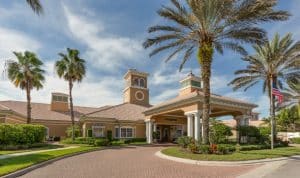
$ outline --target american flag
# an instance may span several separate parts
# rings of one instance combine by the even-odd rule
[[[278,102],[280,105],[283,101],[283,95],[280,91],[280,90],[273,86],[272,89],[272,96],[273,94],[276,98],[277,96]]]

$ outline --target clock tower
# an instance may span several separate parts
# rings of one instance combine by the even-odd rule
[[[140,72],[135,69],[129,69],[125,75],[124,74],[125,84],[125,88],[123,92],[124,102],[124,103],[128,103],[140,105],[145,106],[150,106],[149,103],[149,91],[147,83],[148,73]]]

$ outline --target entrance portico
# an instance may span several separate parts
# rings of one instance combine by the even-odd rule
[[[188,77],[181,81],[181,88],[178,96],[172,99],[149,108],[144,113],[145,115],[147,143],[153,143],[152,135],[154,131],[159,133],[158,141],[172,141],[180,136],[184,135],[192,137],[196,140],[200,140],[203,132],[202,119],[203,100],[204,96],[201,87],[201,82],[200,78],[195,76],[191,73]],[[219,95],[211,94],[210,106],[211,105],[210,117],[232,116],[236,121],[238,125],[247,125],[251,117],[252,109],[258,106],[257,105],[239,100],[221,96]],[[163,136],[168,137],[168,139],[163,139]],[[240,140],[240,139],[237,133],[237,139]]]

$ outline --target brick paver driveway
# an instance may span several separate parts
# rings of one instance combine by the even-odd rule
[[[122,177],[131,178],[175,178],[224,177],[235,177],[254,168],[254,166],[217,167],[215,166],[204,166],[184,164],[162,159],[155,156],[155,152],[163,148],[161,147],[129,147],[124,148],[104,150],[92,152],[64,159],[53,163],[44,167],[35,170],[23,176],[23,177],[34,178],[43,178],[47,177],[52,178],[61,178],[65,177],[72,178],[83,178],[90,177],[97,178],[95,177],[104,178],[124,178]]]

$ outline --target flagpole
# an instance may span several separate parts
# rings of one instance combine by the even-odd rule
[[[271,114],[270,112],[271,118],[270,117],[271,128],[271,149],[275,148],[274,147],[274,117],[275,119],[274,110],[274,104],[273,89],[273,77],[271,74],[271,89],[270,87],[271,92],[270,103],[271,101],[270,106],[271,106],[270,110]]]

